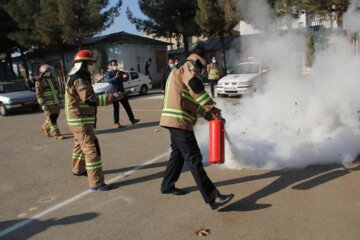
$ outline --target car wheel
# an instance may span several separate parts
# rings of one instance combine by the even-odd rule
[[[146,85],[142,85],[140,89],[140,95],[146,95],[148,91],[148,87]]]
[[[8,114],[8,112],[4,105],[1,105],[0,108],[0,115],[5,116],[9,115]]]

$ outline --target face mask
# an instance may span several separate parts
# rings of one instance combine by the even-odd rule
[[[87,68],[90,73],[93,73],[95,68],[95,66],[93,63],[92,65],[88,65]]]
[[[215,63],[216,63],[216,60],[213,59],[212,62]]]
[[[42,75],[46,78],[47,78],[51,76],[51,73],[50,72],[46,72]]]
[[[117,66],[112,66],[112,70],[117,70]]]
[[[172,69],[174,66],[174,64],[169,64],[169,67]]]

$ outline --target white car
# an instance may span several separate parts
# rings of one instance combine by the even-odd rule
[[[145,95],[147,94],[149,89],[152,89],[152,81],[146,76],[140,73],[133,71],[122,71],[127,74],[129,75],[128,80],[123,82],[124,87],[125,91],[130,91],[130,89],[132,93],[138,93],[141,95]],[[99,94],[100,93],[107,93],[111,89],[111,85],[106,77],[105,77],[101,79],[96,83],[93,86],[95,93]]]
[[[264,68],[260,62],[246,62],[237,65],[230,71],[229,71],[227,75],[219,80],[217,84],[216,90],[218,97],[227,96],[239,96],[243,94],[251,94],[259,88],[261,88],[263,84],[264,78],[264,74],[268,71]]]
[[[25,86],[21,86],[17,85],[13,82],[2,82],[0,85],[0,115],[4,116],[8,115],[9,111],[25,108],[31,108],[35,110],[37,110],[39,107],[36,96],[35,92],[26,90]]]

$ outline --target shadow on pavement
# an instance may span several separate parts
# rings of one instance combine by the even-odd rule
[[[90,212],[88,213],[80,214],[57,219],[39,220],[33,220],[29,223],[17,229],[6,234],[5,233],[6,230],[9,229],[17,224],[21,225],[20,224],[28,220],[31,221],[31,219],[22,219],[7,221],[0,222],[0,229],[2,229],[0,232],[0,239],[20,239],[24,240],[26,239],[30,239],[38,234],[47,230],[48,228],[61,225],[69,225],[73,224],[87,221],[91,220],[95,218],[100,215],[97,213]],[[55,240],[58,237],[54,237]]]
[[[216,186],[230,185],[255,180],[273,177],[278,177],[277,179],[268,185],[254,193],[227,206],[219,210],[224,212],[229,211],[250,211],[262,209],[272,206],[272,204],[256,204],[258,200],[280,191],[296,183],[301,182],[291,188],[301,190],[307,190],[323,184],[348,174],[352,171],[359,171],[359,166],[349,169],[341,165],[333,164],[332,165],[322,166],[312,166],[301,170],[279,171],[274,171],[260,175],[243,177],[239,178],[216,183]],[[304,182],[301,181],[307,180]]]
[[[95,134],[106,134],[110,133],[123,132],[131,130],[140,129],[150,127],[159,126],[160,121],[156,121],[152,122],[148,122],[142,123],[141,122],[137,124],[133,125],[125,125],[121,128],[115,128],[100,130],[95,130]]]

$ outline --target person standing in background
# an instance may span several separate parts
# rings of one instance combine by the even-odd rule
[[[128,98],[125,93],[124,85],[123,84],[124,78],[128,78],[128,74],[125,73],[119,70],[118,69],[118,64],[117,60],[114,59],[109,62],[110,68],[110,69],[106,74],[108,81],[111,85],[110,93],[119,92],[123,94],[123,97],[119,100],[121,101],[114,101],[113,104],[113,109],[114,127],[116,128],[120,128],[123,126],[120,124],[120,120],[119,107],[120,107],[119,103],[121,103],[125,110],[131,123],[134,124],[139,123],[140,119],[135,118],[131,107],[129,103]]]
[[[219,66],[216,60],[216,58],[217,57],[213,56],[210,64],[207,65],[208,80],[210,81],[211,91],[212,96],[213,98],[215,97],[214,88],[216,87],[217,83],[220,78],[220,73]]]

